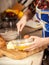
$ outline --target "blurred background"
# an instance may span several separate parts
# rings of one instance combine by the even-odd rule
[[[26,6],[32,2],[33,0],[0,0],[0,13],[4,11],[8,8],[12,8],[12,6],[13,6],[17,3],[15,2],[20,2],[21,1],[22,4],[24,1],[26,1],[24,5]]]

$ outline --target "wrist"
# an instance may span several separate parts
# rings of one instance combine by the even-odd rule
[[[28,21],[32,19],[35,14],[35,12],[34,10],[32,14],[32,12],[29,8],[25,13],[26,17],[27,22]]]
[[[49,45],[49,37],[45,37],[47,38],[44,38],[45,44]]]
[[[22,19],[27,20],[27,16],[24,14],[22,18]]]

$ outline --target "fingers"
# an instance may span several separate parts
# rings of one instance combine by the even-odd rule
[[[36,36],[32,36],[28,39],[33,39],[32,45],[30,47],[23,49],[26,51],[31,51],[37,48],[37,45],[35,40],[37,40],[35,39],[39,37]]]
[[[17,28],[18,32],[21,32],[23,29],[25,25],[23,24],[17,24]]]
[[[17,30],[19,34],[20,28],[20,27],[19,23],[15,24],[17,25]]]
[[[31,36],[29,39],[33,41],[34,41],[38,38],[40,37],[35,36]]]
[[[22,31],[25,25],[23,23],[20,27],[20,33]]]
[[[24,51],[31,51],[37,48],[36,44],[34,43],[29,47],[24,49]]]
[[[18,33],[20,31],[21,32],[25,25],[27,21],[26,20],[26,15],[24,15],[21,19],[16,25],[17,25],[17,27]]]

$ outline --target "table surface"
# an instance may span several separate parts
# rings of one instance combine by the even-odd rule
[[[12,65],[10,64],[15,65],[40,65],[42,61],[43,53],[44,51],[37,53],[24,59],[20,60],[15,60],[5,57],[0,58],[0,65]],[[22,32],[22,36],[25,34],[23,33],[27,33],[35,30],[37,30],[29,27],[25,27]],[[41,37],[42,35],[42,31],[40,29],[39,31],[32,33],[28,34],[30,35],[34,35],[39,36]]]
[[[0,65],[41,65],[43,55],[43,51],[38,53],[37,53],[24,59],[20,60],[15,60],[5,57],[0,58]]]

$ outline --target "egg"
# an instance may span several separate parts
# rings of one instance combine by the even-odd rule
[[[26,39],[30,37],[30,35],[24,35],[24,37],[22,38]]]
[[[9,42],[7,45],[7,49],[15,49],[14,46],[15,45],[11,43],[13,42]]]

